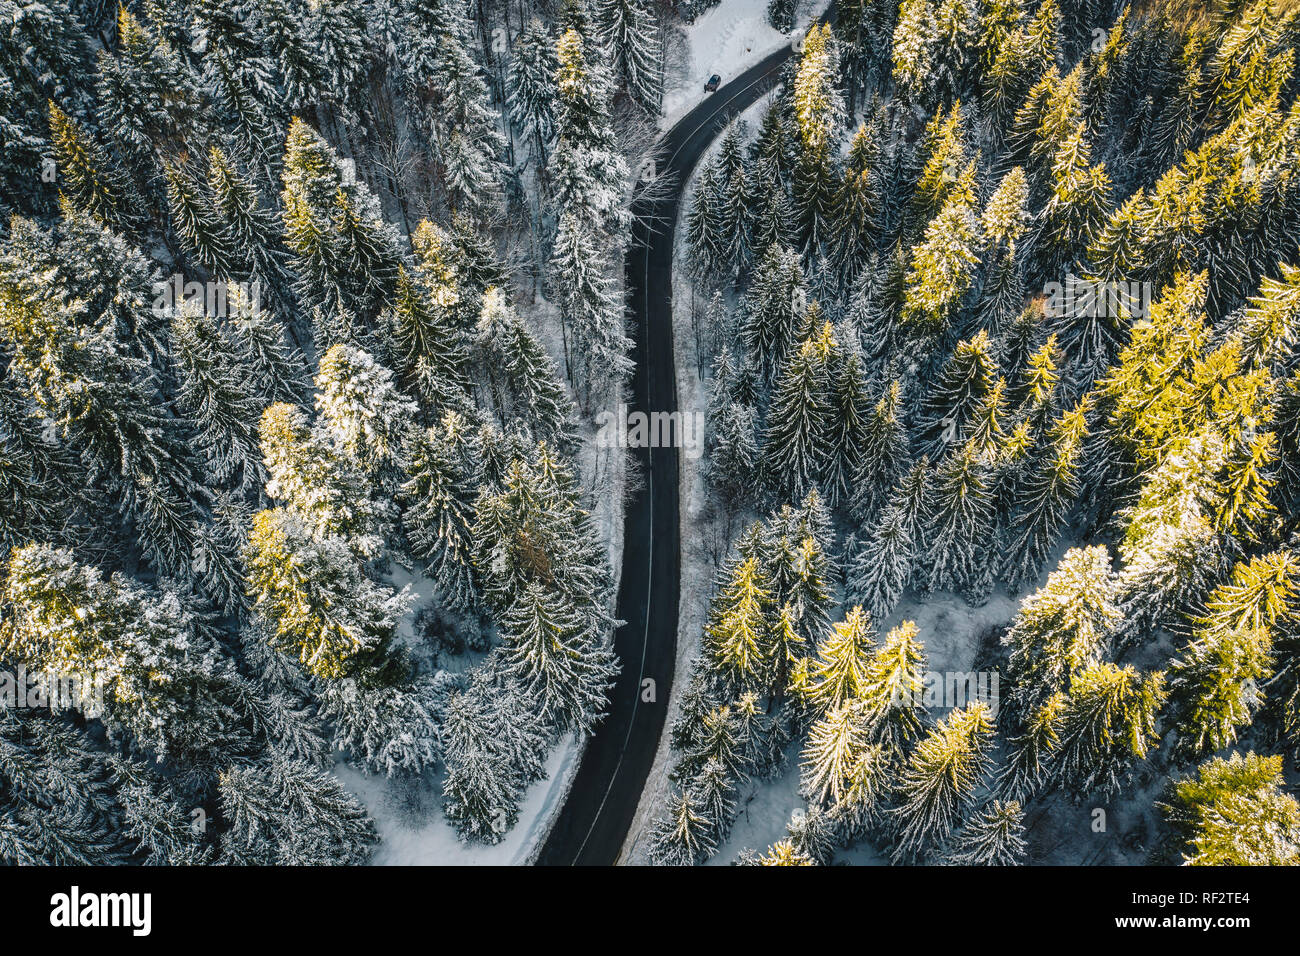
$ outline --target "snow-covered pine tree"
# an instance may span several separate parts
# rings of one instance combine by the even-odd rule
[[[1059,741],[1052,756],[1053,774],[1066,789],[1079,796],[1095,793],[1106,799],[1116,794],[1132,765],[1158,745],[1157,718],[1166,698],[1164,672],[1141,673],[1131,666],[1120,667],[1108,662],[1086,664],[1073,678],[1058,718],[1057,731]]]
[[[438,425],[413,434],[407,460],[406,479],[401,488],[401,497],[405,506],[401,520],[414,555],[429,562],[432,572],[448,602],[455,608],[468,609],[476,604],[477,592],[474,581],[472,532],[474,517],[473,499],[479,483],[481,470],[477,434],[469,420],[458,412],[447,411]]]
[[[979,458],[973,441],[955,453],[935,471],[924,531],[927,558],[929,563],[927,581],[930,589],[959,590],[977,607],[986,600],[992,588],[992,567],[981,549],[993,531],[993,507],[987,463]]]
[[[1019,803],[1013,800],[1005,802],[993,800],[970,817],[944,856],[944,864],[962,866],[1008,866],[1021,864],[1026,851],[1024,838],[1024,813]]]
[[[610,55],[610,69],[617,82],[637,104],[652,114],[658,114],[663,82],[658,22],[650,5],[643,0],[598,0],[595,6],[595,17],[598,36]]]
[[[528,141],[534,162],[544,165],[555,129],[557,92],[556,81],[559,65],[555,43],[541,19],[533,18],[525,25],[516,38],[508,79],[508,106],[510,117],[520,134]]]
[[[846,573],[846,588],[851,600],[861,604],[873,620],[884,620],[892,612],[913,575],[929,476],[928,460],[923,457],[896,485],[888,502],[850,563]]]
[[[1261,688],[1273,675],[1272,659],[1280,622],[1294,615],[1300,583],[1300,565],[1292,553],[1279,551],[1237,564],[1229,581],[1216,588],[1207,599],[1204,613],[1194,618],[1192,639],[1172,664],[1170,672],[1170,701],[1177,715],[1180,742],[1189,752],[1200,753],[1219,750],[1234,743],[1241,729],[1249,725],[1262,702]]]
[[[1216,756],[1200,765],[1196,775],[1175,781],[1165,802],[1160,804],[1184,864],[1214,866],[1269,865],[1295,865],[1300,859],[1300,803],[1283,789],[1282,756],[1232,753],[1226,757]]]
[[[179,374],[181,405],[193,420],[197,430],[197,446],[206,460],[208,484],[242,491],[259,488],[265,480],[255,426],[263,407],[263,398],[257,393],[255,378],[234,344],[224,337],[212,319],[201,313],[180,310],[172,322],[173,353]]]
[[[935,855],[958,826],[962,817],[970,811],[990,765],[989,751],[994,734],[993,721],[987,704],[981,701],[951,712],[919,743],[904,767],[898,787],[896,809],[897,839],[893,854],[895,860],[925,858]]]
[[[832,450],[834,406],[830,363],[835,344],[833,329],[828,323],[804,341],[786,362],[776,385],[763,438],[763,461],[770,485],[784,501],[799,498],[824,481]]]

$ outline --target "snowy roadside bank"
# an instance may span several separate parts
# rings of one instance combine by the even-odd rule
[[[719,5],[705,12],[686,28],[689,62],[684,70],[666,78],[659,128],[666,132],[683,116],[710,95],[702,89],[711,74],[720,74],[723,83],[804,34],[813,21],[827,9],[831,0],[802,0],[796,14],[795,29],[784,35],[767,22],[767,0],[721,0]]]

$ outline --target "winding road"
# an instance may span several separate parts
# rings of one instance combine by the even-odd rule
[[[622,571],[616,615],[626,623],[614,633],[615,648],[623,666],[611,696],[610,711],[587,746],[566,801],[537,858],[538,865],[612,865],[617,863],[655,757],[666,716],[675,671],[680,582],[679,457],[677,448],[630,449],[646,479],[626,506]],[[672,329],[671,290],[673,237],[685,184],[698,161],[725,123],[771,89],[794,49],[792,44],[774,52],[726,84],[681,119],[659,142],[657,176],[668,177],[669,189],[638,190],[631,205],[635,220],[625,264],[627,295],[633,321],[635,367],[629,411],[673,413],[678,410]],[[642,700],[646,680],[654,681],[654,702]]]

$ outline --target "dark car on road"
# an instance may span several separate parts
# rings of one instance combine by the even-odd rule
[[[717,74],[713,74],[704,85],[705,92],[713,92],[717,90],[721,82],[721,77]]]

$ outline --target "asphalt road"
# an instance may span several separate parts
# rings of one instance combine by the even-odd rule
[[[664,726],[675,670],[680,580],[679,457],[677,448],[631,449],[646,480],[626,506],[623,563],[616,615],[626,623],[614,633],[615,648],[623,666],[612,693],[610,711],[587,746],[570,793],[538,857],[538,865],[612,865],[617,862],[652,765]],[[653,190],[657,199],[639,191],[633,202],[634,226],[625,264],[627,295],[635,344],[630,411],[675,413],[677,405],[671,310],[672,244],[684,186],[698,160],[731,117],[748,107],[774,86],[782,66],[794,51],[788,45],[726,83],[683,118],[661,139],[657,175],[667,178],[670,188]],[[654,681],[654,702],[642,700],[645,680]]]

